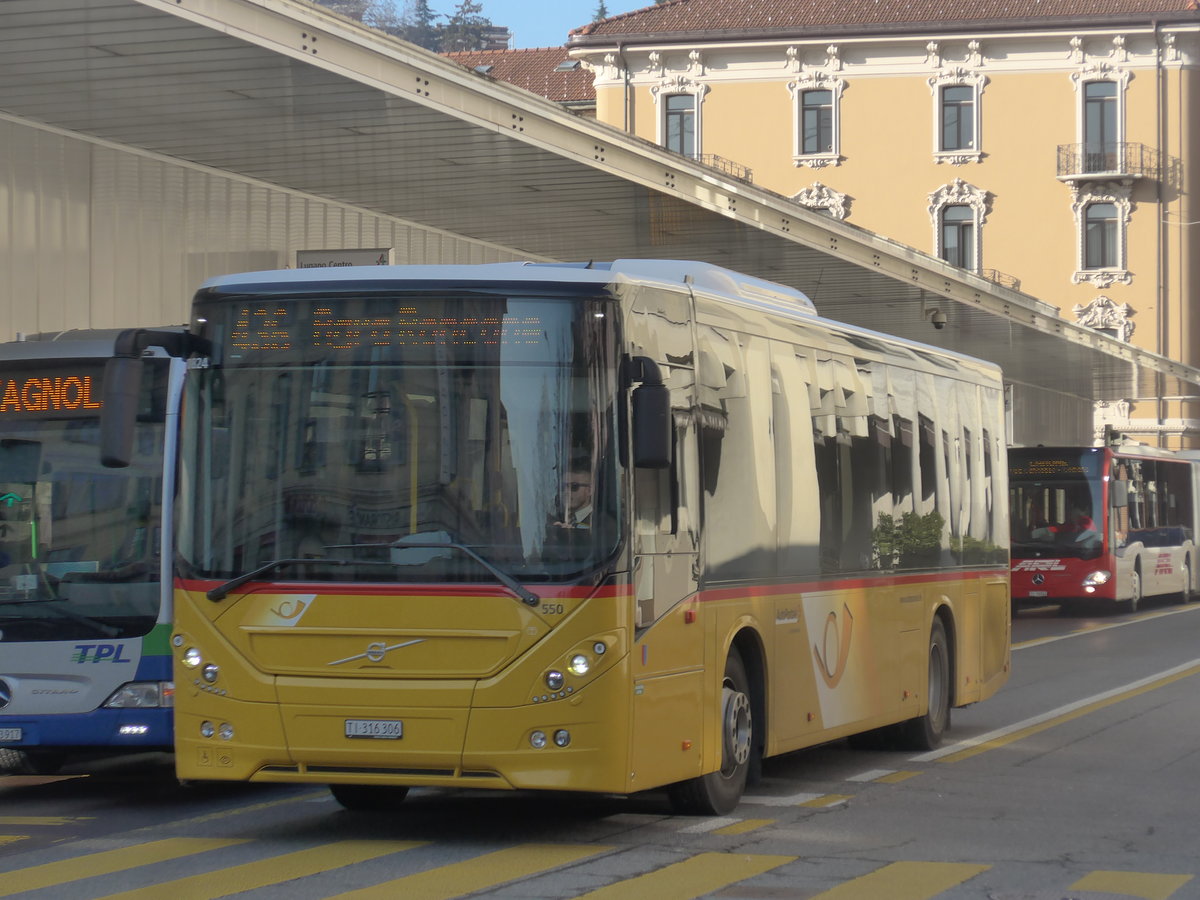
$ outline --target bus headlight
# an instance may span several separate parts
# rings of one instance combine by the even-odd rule
[[[545,681],[548,688],[552,691],[557,691],[561,689],[565,682],[565,677],[562,672],[555,670],[551,670],[545,674]]]
[[[530,734],[530,743],[533,748],[538,749],[542,749],[546,747],[547,743],[547,737],[544,731],[536,730]]]
[[[1107,583],[1111,577],[1111,573],[1107,571],[1101,570],[1090,573],[1083,581],[1084,587],[1096,587]]]
[[[184,666],[190,668],[195,668],[201,665],[203,661],[200,651],[194,647],[190,647],[182,654],[181,661]]]
[[[205,682],[211,684],[216,682],[219,674],[219,667],[215,664],[210,663],[204,666],[202,670],[202,677]]]
[[[590,660],[583,654],[577,654],[572,657],[568,666],[568,670],[577,677],[581,677],[587,674],[590,669]]]
[[[166,708],[174,706],[174,682],[135,682],[123,685],[111,694],[102,705],[104,709],[133,709]]]

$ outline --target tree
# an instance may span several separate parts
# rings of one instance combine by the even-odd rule
[[[482,15],[482,3],[475,0],[459,0],[458,4],[442,30],[440,50],[444,52],[475,50],[482,49],[484,45],[484,31],[492,25],[491,21]]]
[[[598,4],[593,17],[593,22],[598,22],[608,17],[609,13],[604,0],[599,0]]]

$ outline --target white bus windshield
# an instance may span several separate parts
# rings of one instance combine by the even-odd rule
[[[209,365],[189,375],[181,484],[178,549],[185,578],[231,579],[276,562],[270,580],[495,582],[496,578],[472,553],[520,581],[565,580],[594,569],[611,556],[618,542],[616,343],[611,303],[596,299],[507,297],[430,292],[236,298],[199,304],[196,311],[215,350]]]
[[[1104,453],[1098,448],[1034,449],[1010,450],[1010,511],[1012,526],[1011,556],[1015,558],[1035,558],[1049,555],[1090,559],[1099,556],[1103,547],[1104,509],[1102,494]]]
[[[163,410],[167,372],[165,363],[152,362],[144,368],[143,404],[135,428],[132,465],[122,469],[102,468],[99,459],[99,410],[103,363],[90,360],[79,363],[0,365],[4,392],[0,402],[0,641],[48,641],[141,636],[150,631],[159,616],[161,516],[164,435]]]

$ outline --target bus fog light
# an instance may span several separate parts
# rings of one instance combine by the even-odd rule
[[[209,664],[203,667],[202,674],[203,680],[209,684],[216,682],[219,674],[219,667],[215,664]]]
[[[586,675],[590,668],[590,661],[584,654],[576,654],[570,661],[568,668],[573,675],[580,676]]]
[[[561,748],[566,747],[570,744],[571,738],[569,731],[563,729],[555,731],[553,738],[555,745]]]
[[[546,747],[547,743],[547,737],[544,731],[536,730],[530,736],[530,742],[532,747],[536,749],[542,749]]]
[[[200,726],[200,733],[203,738],[211,738],[215,733],[215,727],[211,721],[203,721]]]
[[[562,672],[556,670],[552,670],[546,673],[545,680],[547,687],[552,691],[559,691],[563,686],[565,681],[565,677]]]
[[[202,656],[199,650],[194,647],[190,647],[183,653],[181,661],[183,665],[189,668],[195,668],[201,665],[202,661]]]
[[[218,734],[221,739],[228,741],[232,739],[234,735],[234,728],[228,723],[222,723],[218,730]]]
[[[1111,573],[1105,570],[1101,570],[1090,573],[1084,580],[1082,584],[1086,587],[1093,587],[1102,585],[1107,583],[1111,577]]]

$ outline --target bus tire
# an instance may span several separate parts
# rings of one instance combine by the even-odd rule
[[[743,793],[755,750],[754,729],[749,683],[741,657],[736,649],[732,649],[726,661],[722,683],[720,717],[721,724],[722,761],[720,770],[670,786],[668,794],[675,813],[687,815],[725,815],[737,807]]]
[[[1142,577],[1140,568],[1140,564],[1136,564],[1132,573],[1130,581],[1131,591],[1131,596],[1124,602],[1125,612],[1134,613],[1138,611],[1143,598],[1142,587]]]
[[[931,626],[928,655],[928,677],[926,689],[928,708],[926,713],[899,724],[899,744],[906,750],[932,750],[939,746],[950,725],[951,709],[951,668],[950,651],[944,624],[940,618],[935,617]]]
[[[1181,602],[1184,604],[1189,604],[1193,601],[1194,597],[1190,559],[1190,557],[1186,557],[1181,570],[1182,584],[1180,595]]]
[[[30,751],[6,750],[0,752],[0,770],[11,774],[36,775],[54,775],[63,767],[67,758],[65,753],[50,751]]]
[[[407,795],[409,787],[384,785],[334,784],[328,786],[335,800],[346,809],[356,811],[386,812],[393,810],[401,804]]]

